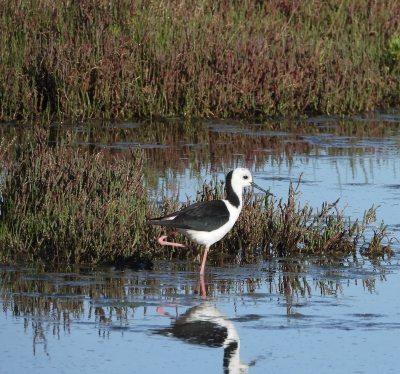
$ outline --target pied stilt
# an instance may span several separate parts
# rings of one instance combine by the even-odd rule
[[[170,227],[178,229],[158,238],[158,242],[162,245],[167,245],[186,248],[192,248],[194,247],[182,244],[165,241],[166,238],[179,232],[194,242],[205,247],[200,273],[200,275],[204,275],[204,272],[207,254],[211,245],[220,240],[230,231],[238,218],[242,208],[242,188],[250,186],[255,187],[271,196],[272,194],[262,189],[253,182],[251,173],[248,169],[242,168],[237,168],[228,173],[226,177],[226,185],[227,199],[201,202],[195,203],[189,206],[184,209],[165,216],[151,219],[145,224],[154,225],[158,225]]]

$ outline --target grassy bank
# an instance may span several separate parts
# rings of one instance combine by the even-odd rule
[[[116,118],[153,115],[218,116],[255,116],[294,115],[305,113],[346,113],[396,105],[400,103],[400,4],[397,0],[375,1],[358,0],[294,2],[275,0],[264,2],[254,0],[238,1],[204,1],[192,3],[178,0],[158,1],[83,1],[45,0],[38,2],[0,0],[0,74],[2,78],[0,89],[0,116],[3,120],[16,119]]]
[[[139,151],[130,152],[130,157],[118,155],[107,155],[102,151],[91,152],[72,145],[71,137],[62,140],[56,144],[47,142],[51,133],[42,129],[36,129],[24,146],[15,147],[9,143],[0,145],[0,163],[2,170],[0,189],[0,262],[41,261],[48,263],[121,263],[145,267],[149,260],[159,257],[191,257],[191,251],[162,248],[155,239],[164,232],[163,228],[144,225],[149,218],[180,209],[176,201],[165,199],[159,207],[143,187],[143,153]],[[298,203],[298,188],[290,185],[287,202],[266,198],[262,195],[246,195],[244,209],[234,229],[221,241],[213,246],[214,255],[223,259],[231,258],[249,262],[262,260],[266,256],[299,256],[303,255],[340,256],[355,255],[362,246],[362,255],[380,256],[391,253],[390,245],[386,247],[381,244],[387,239],[386,226],[379,224],[371,241],[365,244],[364,233],[369,225],[376,220],[376,210],[373,206],[360,221],[347,219],[337,206],[338,202],[327,204],[318,210],[307,205],[302,208]],[[223,197],[223,184],[218,181],[211,185],[204,184],[202,193],[197,196],[197,200],[217,199]],[[185,242],[184,238],[178,237],[179,242]]]

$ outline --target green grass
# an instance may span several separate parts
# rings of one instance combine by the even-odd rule
[[[400,96],[398,41],[400,29],[398,18],[400,3],[396,0],[372,2],[361,0],[293,2],[248,0],[244,1],[204,1],[192,3],[176,0],[160,1],[71,1],[11,2],[0,0],[0,74],[2,78],[0,89],[0,118],[30,120],[105,118],[130,118],[134,116],[214,116],[218,117],[296,115],[307,113],[342,114],[398,105]]]

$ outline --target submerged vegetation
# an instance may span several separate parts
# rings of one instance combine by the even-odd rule
[[[2,78],[0,89],[0,119],[35,119],[130,118],[134,116],[252,116],[297,115],[307,113],[320,113],[324,114],[357,112],[396,105],[400,103],[399,56],[400,6],[399,0],[373,1],[360,0],[326,1],[317,0],[302,2],[274,0],[265,2],[254,0],[237,1],[211,0],[192,2],[177,0],[160,1],[148,0],[111,2],[103,0],[87,1],[44,0],[39,2],[0,0],[0,74]]]
[[[153,258],[162,257],[166,255],[183,257],[192,256],[191,251],[160,248],[155,239],[161,234],[162,228],[144,225],[148,218],[179,209],[178,202],[166,198],[160,207],[143,187],[144,159],[142,150],[130,151],[129,156],[119,154],[111,155],[101,150],[90,150],[74,145],[72,136],[55,143],[49,141],[49,130],[36,129],[24,146],[2,143],[0,151],[0,162],[2,169],[0,188],[0,262],[41,261],[48,263],[104,263],[129,264],[133,266],[148,266]],[[343,211],[338,211],[337,202],[325,205],[315,212],[309,205],[301,207],[297,200],[299,184],[296,188],[290,185],[287,203],[258,195],[249,194],[245,196],[243,211],[232,231],[222,240],[211,247],[215,257],[240,259],[239,261],[256,261],[269,256],[296,256],[307,254],[329,256],[342,256],[355,255],[359,249],[363,255],[379,256],[392,254],[385,225],[379,224],[370,243],[365,243],[364,232],[375,219],[376,207],[366,212],[362,221],[346,219]],[[216,199],[223,196],[223,183],[215,182],[213,186],[205,183],[196,200]],[[187,240],[182,237],[177,238],[181,241]]]

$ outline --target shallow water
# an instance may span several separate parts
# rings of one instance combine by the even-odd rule
[[[165,373],[186,372],[241,372],[260,373],[293,370],[299,373],[316,372],[323,364],[324,372],[376,372],[376,363],[379,356],[379,372],[397,372],[400,298],[394,296],[399,267],[398,261],[381,263],[344,261],[340,264],[319,264],[318,261],[275,260],[267,263],[243,267],[209,268],[202,285],[195,268],[185,269],[185,263],[160,264],[154,271],[116,271],[112,269],[70,269],[63,273],[33,269],[9,268],[1,269],[2,285],[0,323],[0,333],[2,344],[0,358],[2,373],[33,372],[47,373],[56,369],[65,372],[114,372],[153,373],[160,370]]]
[[[197,264],[180,262],[159,262],[153,271],[120,271],[110,268],[84,268],[49,269],[43,266],[20,268],[0,267],[0,340],[0,372],[6,373],[62,371],[66,372],[193,373],[263,373],[292,372],[355,373],[398,372],[398,354],[400,326],[400,301],[395,287],[400,283],[399,261],[400,245],[393,241],[394,256],[390,259],[369,260],[361,257],[330,260],[318,258],[296,259],[274,259],[255,265],[214,267],[209,262],[203,284],[199,278]],[[332,202],[340,198],[339,206],[353,219],[362,219],[364,211],[375,205],[381,205],[377,212],[377,221],[366,234],[371,236],[376,225],[383,219],[393,236],[400,237],[399,207],[400,183],[397,173],[400,149],[400,111],[391,111],[364,117],[346,119],[318,118],[303,120],[309,126],[298,131],[272,130],[260,124],[244,124],[232,121],[202,123],[190,133],[173,123],[163,124],[152,131],[143,131],[144,124],[103,125],[104,131],[112,129],[113,138],[101,138],[93,129],[90,140],[86,129],[74,127],[83,134],[79,142],[119,153],[138,143],[144,146],[152,174],[146,174],[146,182],[156,195],[163,185],[185,202],[185,194],[194,197],[204,180],[222,179],[226,171],[239,165],[252,169],[256,183],[274,193],[277,198],[286,198],[290,180],[296,182],[302,172],[300,201],[319,208],[324,201]],[[359,124],[345,132],[346,121]],[[205,126],[208,134],[199,131]]]

